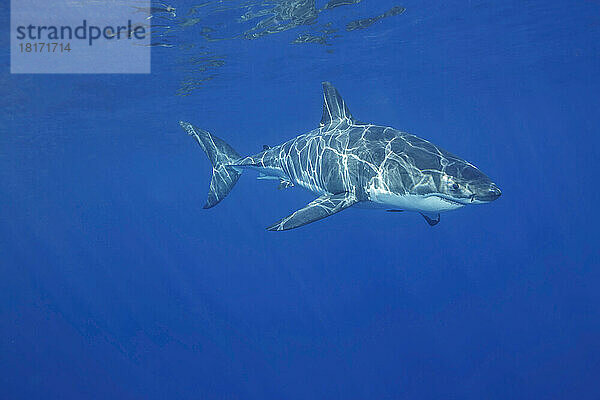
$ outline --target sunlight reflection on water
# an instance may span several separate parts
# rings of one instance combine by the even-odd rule
[[[356,0],[330,0],[326,2],[317,2],[313,0],[280,0],[276,1],[208,1],[190,7],[186,10],[176,10],[171,6],[164,4],[153,9],[153,47],[177,48],[178,67],[185,76],[181,81],[177,94],[183,96],[187,96],[218,76],[227,62],[226,57],[221,50],[219,42],[237,40],[255,40],[271,35],[293,30],[301,30],[288,42],[297,45],[313,44],[326,46],[326,53],[333,53],[332,43],[345,32],[367,29],[380,20],[402,14],[406,10],[399,6],[377,12],[369,10],[370,15],[359,18],[344,17],[338,13],[350,6],[365,5],[366,1]]]

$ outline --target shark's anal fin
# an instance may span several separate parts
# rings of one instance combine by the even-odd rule
[[[421,213],[421,214],[430,226],[434,226],[438,224],[440,221],[440,215],[439,213],[434,215],[432,214],[427,215],[423,213]]]
[[[263,173],[259,173],[256,179],[259,180],[280,180],[280,178],[275,176],[264,174]]]
[[[303,208],[282,219],[271,226],[266,229],[273,231],[281,231],[296,228],[324,218],[350,207],[358,202],[354,194],[344,192],[333,195],[324,195],[316,199]]]
[[[284,189],[295,186],[294,185],[294,183],[288,179],[285,179],[280,177],[259,173],[258,177],[257,175],[257,180],[278,180],[279,182],[278,189]]]

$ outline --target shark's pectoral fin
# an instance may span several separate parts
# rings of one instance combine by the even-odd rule
[[[354,195],[350,193],[341,193],[333,195],[324,195],[316,199],[303,208],[282,219],[266,229],[273,231],[280,231],[287,230],[299,227],[332,215],[357,203],[358,201]]]
[[[421,213],[421,214],[430,226],[434,226],[438,224],[440,221],[440,214],[432,214],[426,215],[428,214]]]

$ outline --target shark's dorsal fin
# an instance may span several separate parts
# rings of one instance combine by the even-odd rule
[[[349,123],[353,123],[354,119],[341,95],[330,82],[322,82],[323,87],[324,99],[322,119],[320,125],[324,126],[341,121],[342,120]]]

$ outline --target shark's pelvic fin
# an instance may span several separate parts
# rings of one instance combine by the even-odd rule
[[[421,213],[421,214],[430,226],[434,226],[438,224],[440,221],[440,214],[431,214],[427,215],[423,213]]]
[[[303,208],[282,219],[271,226],[266,230],[275,231],[280,231],[287,230],[299,227],[332,215],[353,205],[358,202],[354,194],[344,192],[333,195],[324,195],[316,199]]]
[[[354,121],[353,117],[340,94],[330,82],[323,82],[324,101],[323,108],[323,113],[321,122],[321,126],[325,126],[334,123],[339,123],[341,119],[349,123]]]
[[[278,186],[278,189],[286,189],[286,188],[294,186],[293,182],[292,182],[289,180],[284,179],[280,179],[280,182]]]

